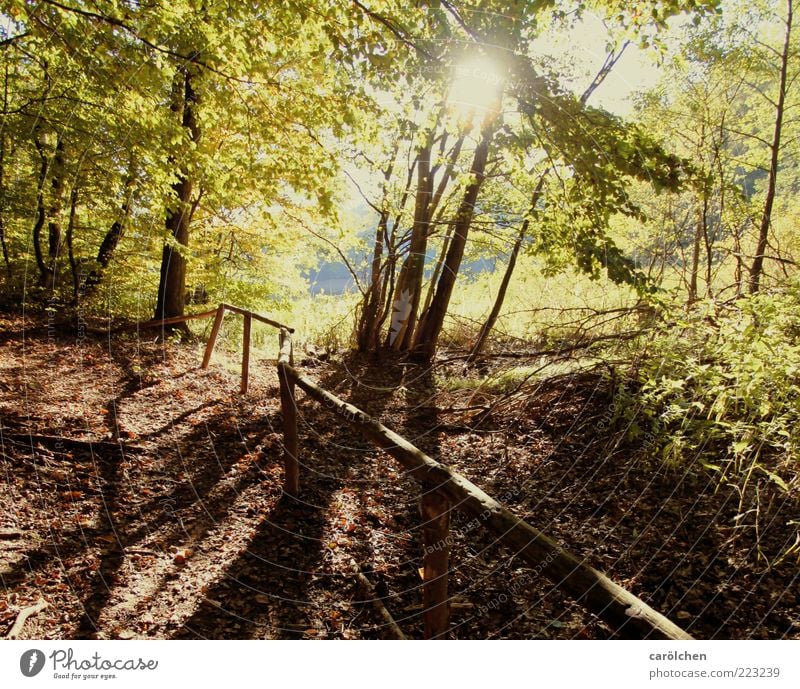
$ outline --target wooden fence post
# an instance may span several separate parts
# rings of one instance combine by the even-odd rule
[[[243,347],[241,393],[243,394],[248,391],[249,377],[250,351],[252,317],[249,313],[244,316],[243,339]]]
[[[450,504],[446,497],[437,491],[426,491],[422,496],[420,502],[420,512],[424,521],[423,528],[424,559],[423,576],[423,599],[425,639],[444,639],[449,629],[448,579],[450,544],[449,530],[450,516]]]
[[[293,358],[293,350],[291,336],[288,330],[282,328],[279,337],[280,349],[277,368],[279,383],[284,435],[284,493],[295,496],[299,491],[298,435],[297,428],[297,414],[295,394],[295,382],[291,368],[291,362]]]
[[[212,353],[223,321],[225,310],[224,305],[220,305],[217,310],[211,332],[208,340],[201,367],[203,369],[207,369],[209,365]]]

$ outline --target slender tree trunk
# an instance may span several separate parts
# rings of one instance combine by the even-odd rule
[[[8,277],[11,278],[11,267],[5,229],[5,204],[6,200],[5,191],[5,166],[6,136],[5,127],[0,127],[0,244]],[[4,68],[3,107],[3,112],[8,111],[8,61],[6,61]]]
[[[706,294],[707,298],[712,298],[713,294],[712,280],[713,278],[713,240],[709,226],[709,215],[710,191],[704,196],[701,213],[702,213],[702,225],[706,264],[705,268]]]
[[[39,275],[40,286],[45,286],[52,283],[53,274],[45,259],[41,241],[41,232],[46,222],[46,211],[44,195],[45,184],[49,166],[49,159],[46,149],[46,142],[43,134],[37,129],[34,133],[34,143],[40,158],[39,173],[37,182],[36,201],[36,217],[32,234],[34,253]]]
[[[80,279],[77,260],[74,255],[73,240],[74,232],[76,221],[79,192],[79,180],[76,175],[70,194],[70,211],[65,240],[66,242],[73,286],[73,303],[77,304],[79,300],[80,286]]]
[[[394,243],[396,231],[396,224],[391,235],[391,241],[387,243],[389,247],[387,258],[387,262],[386,275],[383,280],[379,302],[380,308],[374,327],[374,350],[377,351],[380,340],[380,334],[385,323],[391,311],[391,296],[394,292],[396,276],[396,250]]]
[[[130,214],[135,176],[132,168],[125,182],[124,196],[120,210],[120,215],[112,224],[103,238],[96,257],[97,266],[90,271],[86,279],[86,287],[87,291],[93,290],[102,280],[105,271],[110,263],[117,248],[124,234]]]
[[[461,152],[466,135],[462,132],[449,154],[446,168],[427,209],[429,224],[429,235],[430,233],[430,222],[437,211],[449,183],[453,176],[454,167],[457,162]]]
[[[371,268],[371,276],[369,288],[363,302],[362,312],[357,331],[358,350],[363,352],[375,349],[377,345],[378,334],[375,327],[378,313],[382,282],[382,262],[385,236],[387,232],[388,218],[388,211],[384,209],[381,213],[376,230]]]
[[[468,358],[468,363],[474,362],[482,353],[489,335],[494,327],[502,309],[509,285],[515,269],[517,258],[529,226],[529,219],[525,219],[513,247],[498,292],[491,310],[478,335]],[[592,81],[582,94],[579,100],[582,104],[586,104],[593,93],[603,82],[622,56],[631,42],[626,40],[618,50],[609,52],[603,64]],[[542,173],[532,196],[528,217],[533,216],[542,194],[544,183],[552,168],[547,167]]]
[[[442,246],[432,274],[429,287],[426,294],[426,298],[422,310],[423,312],[427,311],[431,304],[440,273],[445,261],[451,239],[452,238],[453,224],[449,223],[442,242]]]
[[[528,227],[528,221],[525,220],[512,248],[508,262],[492,308],[478,335],[466,363],[472,363],[479,357],[483,350],[489,334],[495,326],[503,305],[511,278],[514,272],[519,252]]]
[[[387,227],[387,232],[384,241],[387,252],[385,274],[382,281],[378,313],[374,327],[373,349],[377,351],[380,341],[380,334],[384,325],[392,310],[392,299],[395,289],[397,274],[397,259],[398,251],[397,232],[403,217],[406,205],[411,195],[414,176],[417,168],[417,159],[415,158],[408,170],[404,192],[391,226],[391,230]]]
[[[61,217],[65,184],[65,158],[66,154],[64,141],[62,135],[58,135],[51,170],[51,192],[50,205],[48,213],[48,252],[52,270],[54,275],[56,274],[62,239]]]
[[[385,247],[388,242],[388,235],[389,211],[387,207],[388,203],[388,186],[393,174],[395,162],[399,147],[399,140],[395,144],[390,161],[383,173],[384,179],[382,194],[381,210],[376,228],[371,267],[369,288],[363,299],[361,314],[357,328],[357,338],[358,350],[363,352],[377,349],[379,340],[379,330],[377,326],[378,312],[381,307],[386,277],[383,272],[389,267],[383,263],[383,256]]]
[[[5,184],[4,180],[5,148],[6,144],[5,131],[0,128],[0,244],[2,248],[3,259],[6,267],[6,271],[9,278],[11,277],[11,267],[5,229]]]
[[[443,268],[437,284],[436,292],[429,308],[423,315],[414,342],[414,357],[422,361],[430,362],[433,358],[460,267],[474,214],[476,201],[485,178],[485,171],[490,145],[495,129],[493,123],[485,122],[481,133],[481,137],[475,151],[471,168],[472,180],[466,189],[456,216],[452,237]]]
[[[737,298],[744,294],[744,282],[745,268],[742,253],[741,239],[743,232],[742,227],[740,226],[734,230],[733,241],[733,250],[735,259],[734,282],[735,280]]]
[[[793,14],[792,0],[787,0],[787,9],[786,26],[783,49],[781,55],[780,78],[778,98],[775,108],[776,112],[774,129],[772,142],[770,146],[771,155],[767,191],[760,224],[758,240],[755,255],[749,273],[749,289],[752,294],[759,291],[763,269],[764,255],[767,247],[773,206],[776,193],[777,179],[783,120],[785,106]]]
[[[391,327],[387,337],[387,346],[396,350],[406,349],[407,334],[413,333],[419,303],[428,237],[428,215],[427,211],[431,198],[433,186],[430,167],[433,133],[430,132],[417,157],[417,186],[415,202],[414,219],[409,246],[409,251],[401,269],[395,288],[392,306],[393,311]]]
[[[2,209],[0,209],[0,243],[2,246],[2,252],[8,278],[11,278],[11,267],[8,248],[6,240],[4,219]]]
[[[154,318],[162,319],[183,315],[185,306],[186,260],[184,253],[188,247],[189,239],[189,225],[192,208],[191,200],[193,183],[186,165],[180,165],[179,180],[171,186],[177,201],[176,206],[167,211],[165,224],[170,236],[163,248],[157,304]],[[195,88],[192,65],[181,68],[177,76],[176,92],[172,108],[174,112],[182,114],[181,123],[193,142],[197,143],[200,139],[201,131],[196,116],[198,97]]]
[[[702,224],[701,212],[698,209],[698,219],[695,228],[692,249],[692,254],[688,287],[688,294],[687,305],[689,306],[696,302],[698,297],[698,279],[700,250],[701,246]]]
[[[518,255],[529,228],[530,218],[536,212],[536,208],[542,195],[545,179],[550,170],[548,167],[541,175],[532,195],[528,216],[523,222],[514,244],[496,297],[492,308],[480,331],[475,343],[468,358],[468,363],[472,363],[479,357],[483,350],[489,334],[495,326],[503,305],[511,278],[514,272]]]
[[[429,237],[433,234],[434,228],[441,224],[441,220],[447,205],[440,205],[446,188],[453,175],[454,168],[462,149],[466,134],[462,133],[451,151],[447,167],[435,193],[432,201],[428,208],[429,222]],[[442,246],[431,277],[429,286],[426,292],[426,297],[421,311],[425,312],[429,308],[442,267],[444,263],[452,236],[453,225],[449,223],[442,242]]]
[[[129,202],[126,200],[121,209],[122,213],[121,217],[114,221],[105,236],[98,250],[96,260],[102,270],[107,268],[120,241],[124,232],[127,220],[129,216]]]
[[[718,237],[724,236],[725,230],[726,196],[727,187],[725,174],[722,157],[724,148],[726,144],[726,115],[724,112],[720,122],[718,138],[715,148],[715,156],[714,160],[717,171],[718,182],[719,186],[718,203]],[[711,249],[711,244],[708,245],[708,257],[709,265],[707,273],[708,285],[708,297],[713,299],[714,291],[711,282],[713,278],[710,263],[712,258]]]

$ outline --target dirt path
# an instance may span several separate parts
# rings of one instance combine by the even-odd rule
[[[24,638],[383,638],[388,632],[353,573],[353,562],[362,568],[407,636],[421,638],[420,537],[415,485],[389,461],[308,400],[300,400],[302,489],[299,500],[281,498],[281,446],[277,384],[272,362],[256,362],[249,395],[238,395],[238,378],[219,365],[200,371],[200,346],[167,347],[131,338],[51,337],[44,326],[23,328],[19,318],[0,321],[0,474],[5,488],[0,495],[0,635],[7,632],[20,610],[43,597],[51,606],[27,620]],[[513,424],[487,422],[476,429],[462,413],[440,411],[455,405],[436,389],[436,381],[400,365],[373,368],[358,358],[307,369],[323,385],[384,419],[432,455],[455,467],[537,526],[554,535],[698,636],[732,638],[800,637],[796,566],[760,572],[743,541],[731,546],[728,504],[696,478],[671,476],[628,463],[623,449],[602,447],[588,421],[604,411],[603,389],[590,383],[544,390]],[[453,524],[453,637],[603,638],[609,630],[479,532],[466,533],[466,520],[456,515]],[[32,440],[25,433],[64,437],[87,442]]]

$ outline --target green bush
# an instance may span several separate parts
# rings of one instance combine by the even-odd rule
[[[715,473],[720,483],[733,484],[739,494],[740,520],[750,506],[757,515],[759,505],[753,503],[756,487],[772,482],[782,492],[797,493],[800,446],[800,284],[794,283],[782,289],[747,296],[723,305],[707,302],[697,305],[678,322],[671,322],[658,329],[634,369],[628,384],[620,387],[616,402],[630,439],[638,443],[643,451],[672,465],[684,467],[691,461]]]

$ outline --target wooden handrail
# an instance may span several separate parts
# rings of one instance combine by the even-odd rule
[[[160,319],[153,319],[133,324],[125,324],[112,329],[111,332],[122,332],[130,330],[143,329],[150,329],[170,325],[174,325],[195,319],[209,318],[218,314],[220,309],[227,310],[245,316],[249,316],[253,319],[274,327],[280,330],[285,329],[290,333],[294,333],[294,329],[279,322],[269,318],[261,314],[224,303],[221,303],[217,308],[199,313],[182,315]]]
[[[249,385],[250,350],[252,321],[256,320],[279,329],[281,333],[291,334],[295,330],[279,322],[257,313],[221,302],[217,309],[201,314],[185,317],[176,317],[176,319],[166,319],[163,323],[173,320],[177,322],[191,318],[208,317],[215,315],[214,323],[205,350],[201,368],[207,370],[212,355],[224,316],[226,310],[244,316],[242,365],[240,390],[242,394],[248,393]]]
[[[193,314],[189,314],[161,319],[154,319],[133,324],[128,324],[115,328],[110,332],[122,332],[130,330],[143,329],[149,329],[182,323],[189,320],[207,318],[217,314],[217,309],[212,310]]]
[[[642,638],[688,640],[692,636],[605,575],[563,548],[554,540],[518,517],[463,476],[428,456],[405,439],[359,409],[320,387],[292,367],[284,356],[279,362],[279,377],[300,387],[307,395],[356,428],[395,459],[422,485],[425,497],[431,493],[445,497],[452,507],[468,514],[501,542],[543,574],[556,586],[606,622],[623,638]],[[427,521],[438,521],[429,532],[438,528],[439,534],[448,509],[438,499],[423,501],[423,515]],[[441,632],[441,608],[437,605],[426,619],[426,628],[430,626]],[[430,583],[441,577],[442,558],[425,558],[432,561],[431,575],[439,573]],[[281,350],[290,345],[290,337],[286,331],[281,331]],[[296,462],[296,419],[295,415],[293,457]],[[450,544],[448,538],[437,545],[443,548]],[[426,543],[426,553],[438,544]],[[446,579],[438,585],[446,594]]]
[[[279,328],[280,351],[277,364],[284,432],[284,492],[296,496],[299,490],[299,458],[295,386],[351,425],[398,461],[422,485],[421,512],[425,521],[423,532],[425,552],[423,575],[423,591],[426,637],[443,639],[448,629],[447,583],[449,551],[449,514],[455,508],[473,517],[473,523],[483,526],[500,542],[510,548],[563,591],[606,622],[623,638],[642,638],[688,640],[690,635],[637,597],[559,545],[556,541],[518,517],[463,476],[428,456],[405,439],[359,409],[320,387],[293,367],[292,329],[258,314],[221,303],[217,310],[192,317],[216,316],[203,361],[203,368],[207,367],[226,310],[245,316],[242,392],[247,390],[250,322],[254,319]]]
[[[249,316],[256,320],[281,330],[286,330],[290,333],[294,333],[294,329],[284,324],[257,313],[224,303],[220,304],[220,306],[229,311],[245,316]]]

